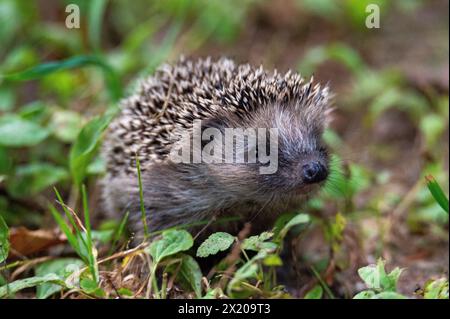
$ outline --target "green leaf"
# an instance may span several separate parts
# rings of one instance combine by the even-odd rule
[[[11,157],[7,149],[1,146],[0,147],[0,181],[1,179],[1,175],[9,175],[11,172],[13,168],[13,162]]]
[[[183,254],[181,257],[181,265],[178,274],[177,279],[181,280],[188,284],[193,290],[198,298],[202,297],[201,281],[202,277],[202,273],[200,267],[196,261],[193,257],[189,255]]]
[[[358,52],[351,47],[343,43],[337,42],[326,46],[318,46],[311,49],[306,53],[299,66],[299,70],[308,75],[311,75],[318,66],[328,60],[339,62],[348,68],[355,74],[359,74],[367,69],[365,64]]]
[[[379,293],[372,296],[370,299],[407,299],[406,297],[396,292],[392,291],[386,291]]]
[[[397,289],[397,283],[402,270],[398,267],[388,274],[386,274],[385,269],[385,263],[382,259],[378,259],[377,265],[370,265],[359,269],[358,273],[362,280],[364,281],[368,288],[380,291],[390,291],[395,292]]]
[[[0,146],[17,147],[33,146],[41,142],[49,135],[49,131],[46,129],[33,122],[22,119],[20,117],[12,115],[6,115],[0,118]]]
[[[349,196],[353,196],[358,193],[366,189],[370,186],[370,176],[369,172],[365,167],[355,164],[351,163],[349,166],[350,173],[350,177],[348,181],[348,186]]]
[[[382,289],[381,280],[382,282],[382,276],[385,280],[386,274],[384,269],[384,261],[381,261],[383,264],[382,268],[381,266],[380,268],[380,259],[377,264],[378,265],[370,265],[365,267],[359,268],[358,273],[360,276],[364,281],[368,288],[373,289]]]
[[[449,299],[449,283],[447,279],[446,278],[442,278],[430,282],[425,285],[424,294],[424,298],[427,299]]]
[[[327,52],[330,59],[340,62],[347,67],[354,73],[362,72],[366,67],[361,57],[357,51],[351,47],[343,43],[334,43],[328,47]]]
[[[381,289],[381,285],[380,280],[381,282],[380,276],[381,276],[377,269],[378,268],[374,265],[368,265],[370,266],[363,267],[358,270],[358,273],[361,278],[365,283],[368,288],[373,289]]]
[[[18,114],[22,119],[30,121],[38,124],[46,121],[51,111],[50,107],[45,103],[41,101],[37,100],[22,106],[21,106],[20,110]]]
[[[50,274],[54,274],[58,276],[61,280],[65,280],[72,274],[79,269],[85,265],[80,259],[72,258],[62,258],[60,259],[50,260],[39,265],[35,268],[35,272],[36,276],[41,277]],[[44,283],[37,287],[36,298],[41,299],[47,298],[55,293],[59,292],[64,287],[51,283]]]
[[[50,274],[43,276],[37,276],[19,280],[17,280],[4,286],[0,287],[0,298],[4,298],[4,297],[12,295],[19,291],[23,289],[34,287],[46,283],[50,283],[59,285],[63,287],[65,286],[64,281],[60,279],[60,277],[54,274]]]
[[[224,294],[221,288],[217,287],[215,288],[210,288],[203,297],[202,299],[216,299],[223,298],[224,296]]]
[[[253,236],[250,237],[245,239],[242,243],[241,248],[245,250],[249,250],[258,251],[264,249],[269,251],[273,251],[274,250],[278,247],[276,243],[270,242],[265,242],[269,239],[272,238],[274,234],[271,232],[264,232],[259,235]]]
[[[110,242],[113,239],[114,231],[113,229],[106,229],[104,230],[92,230],[91,234],[92,238],[92,240],[96,240],[102,242],[100,243],[106,244]]]
[[[83,278],[80,282],[80,287],[85,291],[88,293],[90,293],[96,290],[98,287],[97,283],[94,280],[86,278]]]
[[[105,296],[105,292],[99,287],[96,281],[88,278],[84,278],[80,280],[80,287],[82,290],[88,294],[94,295],[98,297],[102,297]]]
[[[291,228],[297,225],[309,223],[310,219],[309,215],[301,213],[295,216],[282,228],[277,237],[277,240],[283,239]]]
[[[316,285],[309,291],[305,294],[304,299],[322,299],[323,293],[323,288],[320,286],[322,285]]]
[[[117,291],[120,296],[124,296],[131,297],[135,294],[129,289],[125,288],[119,288]]]
[[[189,250],[193,245],[193,239],[191,235],[187,231],[183,230],[167,230],[162,233],[162,238],[158,240],[153,242],[146,250],[153,258],[156,264],[160,262],[164,258],[175,254],[179,252]]]
[[[15,101],[16,97],[12,88],[6,87],[0,87],[0,111],[3,112],[10,111],[14,106]]]
[[[264,258],[263,263],[265,266],[274,267],[278,267],[283,265],[283,263],[279,255],[275,254],[269,254],[268,256]]]
[[[448,214],[449,212],[449,200],[447,196],[445,194],[440,186],[434,178],[433,176],[429,175],[425,177],[427,181],[427,186],[431,193],[433,197],[442,209]]]
[[[230,282],[227,288],[228,295],[232,295],[232,290],[242,282],[251,278],[255,278],[257,275],[259,267],[257,262],[267,257],[267,253],[265,251],[261,251],[242,266],[236,271],[233,278]]]
[[[17,167],[14,178],[7,183],[8,192],[15,197],[19,197],[32,196],[61,181],[68,177],[68,172],[63,168],[47,163],[33,163],[31,164]]]
[[[343,215],[339,212],[338,212],[335,217],[335,221],[330,221],[325,228],[325,236],[327,240],[331,245],[332,249],[337,253],[341,248],[341,243],[343,238],[343,234],[346,226],[347,225],[347,221]]]
[[[106,171],[106,162],[104,158],[100,156],[99,156],[94,159],[91,162],[88,166],[86,172],[87,174],[92,175],[100,175],[105,173]]]
[[[420,123],[420,128],[425,138],[426,146],[430,149],[435,146],[441,136],[444,132],[447,126],[448,116],[447,118],[441,115],[436,114],[432,113],[428,114],[421,118]]]
[[[7,225],[2,216],[0,214],[0,263],[4,262],[8,256],[10,244],[9,243],[9,230]]]
[[[339,149],[342,147],[343,143],[342,138],[338,135],[339,134],[330,128],[326,128],[324,131],[323,135],[322,137],[324,141],[329,147],[335,149],[333,150]]]
[[[340,9],[339,4],[332,0],[304,0],[302,1],[296,1],[295,3],[301,5],[307,11],[313,12],[315,14],[320,15],[327,19],[338,16],[340,13]]]
[[[83,119],[79,113],[73,111],[65,110],[58,110],[53,113],[50,125],[53,134],[60,140],[64,142],[70,142],[74,141],[79,133],[83,126]]]
[[[370,113],[369,114],[369,120],[372,122],[380,116],[385,111],[393,107],[403,110],[413,117],[419,119],[427,112],[428,106],[427,100],[422,96],[413,91],[403,90],[395,86],[393,86],[384,90],[377,95],[369,106]]]
[[[377,294],[374,291],[370,290],[366,290],[357,294],[352,298],[355,299],[370,299]]]
[[[367,31],[365,23],[368,15],[366,9],[369,4],[375,4],[380,8],[380,12],[382,16],[386,12],[390,12],[389,7],[390,4],[394,2],[390,1],[382,0],[346,0],[339,3],[341,4],[340,8],[342,8],[345,15],[343,18],[348,25],[352,25],[356,28],[359,28],[359,31]],[[406,2],[412,2],[411,0]]]
[[[383,287],[384,290],[391,291],[396,291],[397,289],[397,284],[400,276],[403,270],[397,267],[396,267],[388,274],[386,280],[382,281]]]
[[[70,169],[75,182],[79,187],[87,174],[87,168],[95,154],[96,149],[99,143],[102,134],[114,116],[114,112],[111,113],[107,113],[103,116],[94,118],[86,124],[80,132],[74,144],[71,149],[69,157]]]
[[[205,257],[216,254],[220,251],[224,251],[228,249],[233,243],[235,239],[235,237],[227,233],[223,232],[217,232],[210,235],[199,247],[196,254],[199,257]]]

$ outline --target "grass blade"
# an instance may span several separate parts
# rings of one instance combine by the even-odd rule
[[[89,42],[91,47],[95,52],[99,53],[101,48],[101,35],[102,19],[106,5],[106,0],[91,0],[89,4],[88,17],[88,34]]]
[[[73,228],[76,233],[80,233],[81,231],[78,226],[73,217],[71,212],[69,211],[64,202],[60,194],[56,188],[54,188],[58,201],[62,207],[64,212],[66,216],[69,220]]]
[[[84,247],[88,252],[88,256],[87,257],[83,251],[81,246],[77,244],[78,250],[77,252],[81,258],[85,261],[87,261],[88,266],[89,264],[89,254],[88,245],[83,235],[83,232],[77,224],[73,216],[72,217],[72,212],[68,209],[61,196],[55,187],[54,189],[59,202],[61,205],[66,216],[69,220],[75,232],[76,236],[75,235],[76,240],[80,239]]]
[[[71,246],[80,257],[82,257],[84,261],[85,261],[81,253],[78,240],[72,232],[69,226],[57,210],[53,205],[49,205],[49,207],[50,211],[53,216],[59,227],[66,236],[68,241]]]
[[[1,215],[0,216],[0,263],[3,263],[7,259],[9,252],[10,245],[9,242],[9,230],[7,225]]]
[[[105,81],[112,100],[117,101],[122,96],[122,92],[119,78],[109,64],[97,56],[91,55],[79,55],[65,60],[46,62],[22,71],[5,75],[0,75],[1,80],[17,82],[39,79],[47,75],[58,71],[72,69],[87,66],[96,66],[102,69]]]
[[[129,211],[127,211],[121,221],[117,228],[116,228],[112,237],[112,241],[110,250],[108,255],[111,255],[114,251],[116,247],[117,243],[122,235],[125,229],[126,224],[128,220],[129,215]]]
[[[440,186],[432,175],[429,175],[425,177],[426,179],[428,188],[432,195],[436,201],[447,214],[449,213],[449,200]]]
[[[82,199],[84,215],[84,220],[86,231],[86,246],[88,254],[89,263],[89,267],[94,279],[94,281],[98,283],[98,269],[97,264],[96,257],[94,253],[92,240],[91,225],[90,221],[89,210],[85,185],[83,184],[81,188]]]
[[[86,230],[87,238],[87,243],[89,247],[87,248],[91,249],[92,247],[91,227],[90,220],[88,203],[87,202],[86,188],[84,184],[83,184],[81,188],[82,200],[84,215],[84,221]]]

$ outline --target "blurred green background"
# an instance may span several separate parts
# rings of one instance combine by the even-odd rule
[[[99,189],[97,182],[104,171],[104,164],[98,153],[102,133],[117,109],[117,102],[131,91],[139,77],[150,75],[161,62],[172,61],[182,54],[186,56],[228,56],[239,62],[247,62],[285,71],[292,69],[329,85],[336,95],[334,120],[324,137],[335,155],[335,163],[338,167],[337,186],[310,202],[307,209],[321,216],[321,237],[311,230],[310,246],[303,248],[305,259],[314,262],[322,259],[320,242],[327,241],[335,251],[340,269],[355,273],[354,268],[383,256],[389,263],[410,268],[402,285],[410,293],[416,284],[435,274],[448,273],[448,216],[433,199],[426,186],[424,176],[433,174],[448,195],[448,112],[449,22],[447,1],[402,0],[395,1],[333,0],[217,0],[111,1],[0,0],[0,214],[11,227],[23,225],[36,230],[54,225],[47,204],[54,201],[52,186],[57,186],[71,207],[77,206],[76,190],[81,183],[87,183],[91,210],[100,216],[103,212],[98,200]],[[380,29],[368,29],[365,24],[366,6],[372,2],[380,6]],[[68,13],[64,10],[71,3],[80,7],[80,28],[68,29],[65,24]],[[100,228],[104,220],[99,216],[95,223]]]

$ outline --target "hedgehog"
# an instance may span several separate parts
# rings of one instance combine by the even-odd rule
[[[135,93],[123,100],[121,113],[109,126],[104,141],[102,153],[107,163],[107,172],[103,180],[103,197],[107,211],[118,215],[129,211],[133,232],[142,234],[141,206],[137,164],[139,159],[142,185],[143,200],[149,231],[153,232],[183,225],[194,231],[208,229],[212,232],[219,230],[237,234],[245,222],[251,224],[251,233],[258,233],[269,229],[280,214],[295,211],[326,182],[329,170],[329,156],[321,136],[329,121],[331,95],[328,87],[304,79],[297,73],[290,71],[284,74],[245,64],[238,64],[229,58],[192,60],[181,57],[177,62],[160,66],[153,75],[141,81]],[[233,138],[227,140],[226,134],[230,129],[259,130],[256,139],[251,139],[251,133],[240,144]],[[194,160],[194,137],[201,138],[197,143],[204,152],[209,144],[210,161]],[[277,167],[267,174],[261,172],[269,163],[258,160],[269,152]],[[174,160],[174,146],[190,151],[184,161]],[[204,137],[208,130],[225,135],[225,139]],[[216,147],[211,152],[211,144]]]

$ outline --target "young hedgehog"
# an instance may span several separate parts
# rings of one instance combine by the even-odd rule
[[[107,161],[107,174],[103,182],[103,195],[107,211],[119,214],[129,211],[135,232],[142,234],[143,225],[141,220],[139,191],[136,162],[138,156],[141,166],[144,202],[149,230],[154,231],[176,226],[211,221],[208,232],[220,230],[236,234],[245,222],[251,222],[252,234],[270,229],[275,218],[279,215],[299,208],[307,196],[319,188],[328,176],[328,154],[320,138],[328,121],[330,95],[327,87],[321,87],[311,81],[306,83],[299,74],[288,72],[284,75],[248,65],[237,65],[231,60],[224,58],[214,62],[210,58],[194,61],[181,58],[177,63],[160,67],[154,75],[144,80],[135,94],[123,101],[121,115],[110,125],[104,145],[103,153]],[[212,127],[224,133],[226,128],[276,128],[279,134],[275,141],[272,134],[268,140],[277,144],[277,171],[270,174],[261,174],[260,168],[267,165],[259,162],[237,163],[174,162],[170,156],[173,145],[180,143],[182,134],[193,136],[194,120],[201,120],[201,131]],[[211,222],[230,216],[239,217],[238,221],[219,223]],[[235,154],[244,150],[235,149]],[[245,150],[250,148],[247,142]]]

